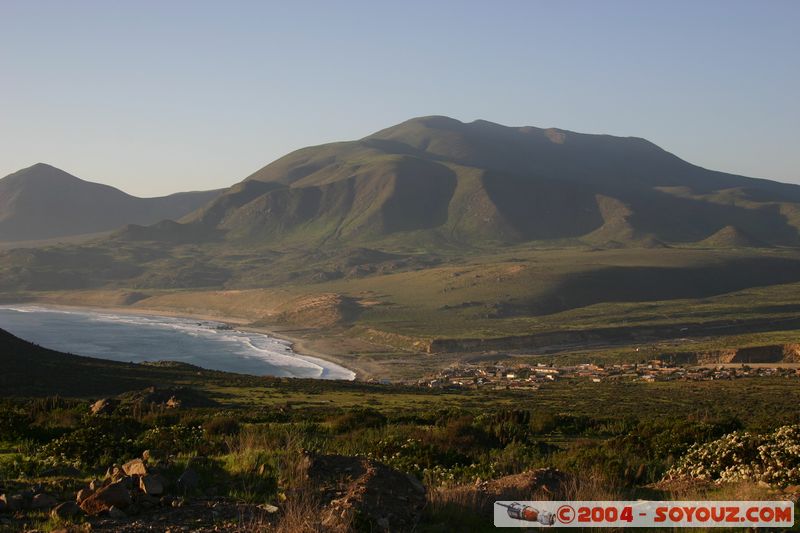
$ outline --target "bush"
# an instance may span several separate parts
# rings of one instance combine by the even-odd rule
[[[106,466],[111,463],[136,454],[137,450],[134,439],[141,429],[135,421],[128,419],[96,418],[90,420],[90,424],[54,439],[42,446],[37,455],[41,459],[50,463],[54,466],[63,465],[71,465],[79,468],[86,467]]]
[[[163,427],[157,427],[146,431],[136,440],[136,446],[139,450],[152,449],[168,450],[172,453],[192,452],[202,448],[205,441],[202,428],[178,425]]]
[[[334,432],[340,433],[344,433],[358,429],[380,427],[386,425],[387,421],[386,416],[376,410],[368,408],[352,409],[334,419],[331,423],[331,427]]]
[[[800,425],[781,426],[772,433],[757,435],[747,432],[735,432],[708,443],[692,446],[680,462],[667,473],[668,478],[692,477],[712,481],[738,482],[743,481],[759,481],[781,486],[800,483]]]
[[[228,416],[216,417],[209,420],[203,424],[203,428],[208,436],[212,437],[217,436],[228,436],[238,434],[241,428],[239,422],[236,418]]]

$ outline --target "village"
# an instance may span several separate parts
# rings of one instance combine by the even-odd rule
[[[800,377],[800,368],[763,365],[725,365],[696,367],[671,365],[660,360],[652,360],[646,363],[602,364],[586,363],[569,366],[559,366],[546,363],[529,364],[512,364],[501,362],[478,364],[457,364],[442,370],[436,374],[419,380],[417,385],[422,387],[452,389],[523,389],[536,390],[543,384],[560,380],[585,380],[596,383],[621,380],[646,382],[731,380],[745,378],[768,376]]]

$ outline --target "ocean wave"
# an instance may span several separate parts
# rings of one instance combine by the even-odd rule
[[[266,369],[274,367],[272,374],[327,379],[340,379],[351,380],[355,378],[355,373],[334,363],[318,358],[295,353],[290,342],[264,334],[231,329],[221,322],[178,317],[151,315],[141,315],[55,308],[32,304],[0,306],[0,311],[47,315],[69,315],[73,318],[94,323],[133,328],[146,331],[150,329],[191,337],[210,344],[206,354],[176,353],[175,358],[189,362],[196,360],[201,367],[205,363],[220,370],[241,371],[241,365],[237,365],[236,360],[263,361]],[[209,359],[217,351],[231,358],[228,362],[217,358]],[[88,334],[87,347],[91,341],[91,330],[80,329]],[[124,348],[130,352],[130,344]],[[143,354],[142,359],[147,358],[149,354]],[[216,345],[218,349],[212,349],[211,345]],[[105,354],[111,358],[113,352]],[[230,347],[220,349],[220,345]],[[251,364],[244,367],[254,368]],[[96,357],[104,356],[93,353]],[[81,341],[73,339],[73,343]]]

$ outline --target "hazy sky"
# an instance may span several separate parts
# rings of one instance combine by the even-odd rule
[[[510,125],[527,125],[645,137],[689,161],[714,169],[800,183],[800,1],[570,1],[278,1],[68,1],[0,0],[0,176],[42,160],[86,179],[111,184],[134,194],[152,196],[183,190],[228,186],[290,150],[313,144],[359,137],[414,116],[442,113],[466,121],[481,118]]]

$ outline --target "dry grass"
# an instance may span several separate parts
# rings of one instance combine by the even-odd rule
[[[253,518],[242,522],[239,529],[243,533],[267,532],[280,533],[320,533],[332,531],[349,531],[352,517],[346,516],[333,516],[326,512],[318,490],[308,477],[309,459],[302,446],[303,438],[291,432],[280,434],[245,429],[237,435],[230,437],[226,440],[231,456],[245,463],[252,463],[252,458],[271,451],[276,455],[280,481],[285,499],[276,518],[266,515]]]
[[[561,485],[562,493],[561,497],[565,500],[582,501],[603,501],[623,499],[621,488],[618,481],[610,478],[598,470],[595,470],[581,476],[571,476]],[[542,497],[543,500],[553,498]]]
[[[770,491],[770,489],[751,482],[740,482],[738,483],[729,483],[717,484],[707,483],[687,484],[686,486],[673,488],[669,493],[670,499],[679,500],[695,500],[750,501],[779,499],[778,495]]]

